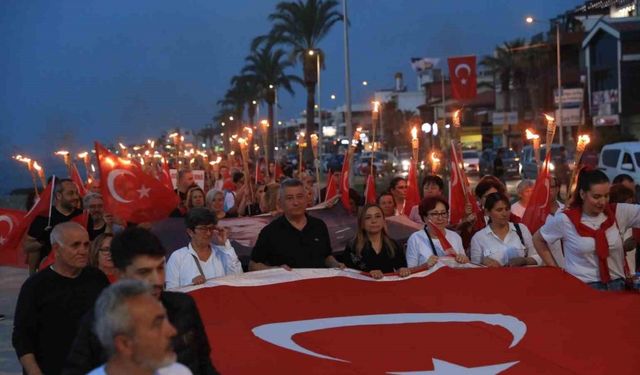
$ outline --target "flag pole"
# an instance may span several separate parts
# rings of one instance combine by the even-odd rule
[[[53,202],[56,183],[56,176],[52,175],[51,185],[51,189],[49,207],[48,219],[47,226],[44,230],[51,230],[51,221]]]

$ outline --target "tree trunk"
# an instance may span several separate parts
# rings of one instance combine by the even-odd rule
[[[275,135],[277,131],[276,126],[274,119],[274,102],[268,101],[268,119],[269,127],[267,131],[267,150],[265,150],[267,156],[269,161],[274,161],[275,147]]]
[[[311,83],[307,82],[307,93],[306,114],[305,137],[305,141],[307,145],[304,155],[304,159],[306,163],[313,163],[313,153],[311,147],[311,140],[310,135],[315,132],[315,82]]]

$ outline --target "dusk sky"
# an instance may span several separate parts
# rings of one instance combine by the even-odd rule
[[[0,187],[0,195],[18,186],[29,187],[30,178],[25,168],[9,158],[14,154],[23,153],[43,162],[47,173],[62,171],[62,160],[52,157],[53,151],[64,146],[75,152],[88,149],[94,141],[134,143],[157,137],[162,131],[179,126],[197,129],[209,122],[216,111],[216,103],[229,87],[229,78],[241,70],[252,38],[270,31],[267,16],[275,9],[276,0],[108,0],[46,0],[3,0],[0,5],[0,42],[3,52],[0,61],[2,88],[0,95],[0,176],[4,182]],[[441,57],[475,54],[480,57],[490,53],[497,44],[520,37],[527,37],[548,29],[546,24],[526,25],[523,20],[526,14],[546,20],[584,2],[575,0],[350,0],[349,5],[353,103],[369,100],[374,90],[392,87],[394,72],[402,72],[409,89],[415,90],[415,76],[409,64],[410,57]],[[326,69],[322,73],[322,107],[342,105],[344,97],[343,34],[340,22],[320,44],[327,56]],[[294,97],[281,93],[279,119],[284,120],[297,116],[305,107],[305,91],[298,86]],[[333,103],[329,98],[332,93],[338,97]],[[363,80],[370,82],[366,88],[360,84]],[[293,72],[300,74],[301,67],[297,66]]]

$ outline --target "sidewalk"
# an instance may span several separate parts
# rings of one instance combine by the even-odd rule
[[[22,371],[21,367],[11,344],[11,337],[13,326],[13,317],[19,291],[22,284],[28,276],[27,269],[22,269],[0,266],[0,314],[5,315],[5,319],[0,322],[0,375],[21,375]]]

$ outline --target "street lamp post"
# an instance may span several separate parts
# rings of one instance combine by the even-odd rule
[[[562,146],[564,144],[563,129],[563,105],[561,73],[561,62],[560,39],[560,23],[556,21],[556,52],[557,74],[558,108],[557,123],[557,127],[559,131],[559,142]],[[533,23],[541,23],[535,19],[531,15],[525,18],[526,23],[532,24]]]

